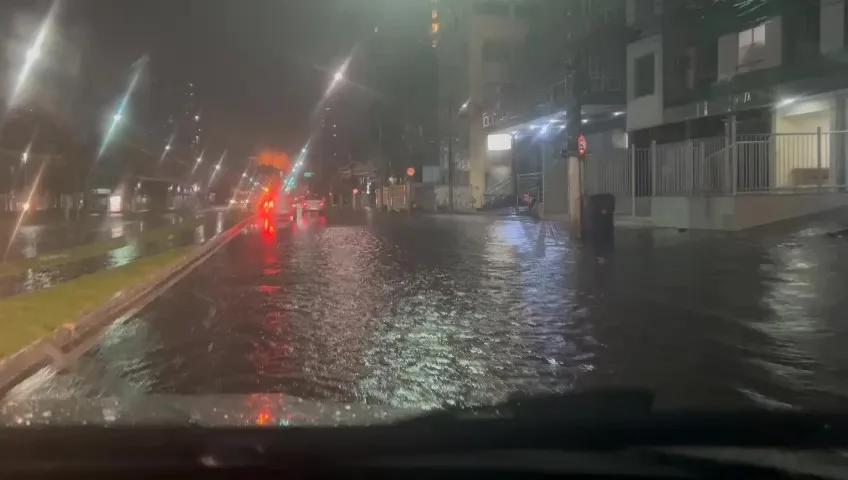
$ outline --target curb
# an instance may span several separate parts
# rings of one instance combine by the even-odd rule
[[[0,360],[0,397],[6,394],[9,390],[41,368],[52,364],[58,370],[67,370],[73,362],[94,346],[100,339],[100,334],[117,319],[133,315],[163,293],[237,236],[254,217],[250,216],[237,224],[201,245],[176,264],[168,268],[146,283],[118,293],[109,301],[96,310],[83,314],[75,322],[59,327],[51,334],[30,344],[12,355]]]

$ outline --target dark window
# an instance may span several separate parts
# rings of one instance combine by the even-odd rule
[[[504,15],[509,15],[509,5],[505,2],[489,0],[485,1],[479,1],[473,4],[472,12],[479,14]]]
[[[509,43],[490,41],[484,43],[482,49],[483,62],[509,62],[511,55],[511,51]]]
[[[636,98],[653,94],[655,91],[655,68],[654,53],[637,58],[635,62],[635,91],[634,93]]]

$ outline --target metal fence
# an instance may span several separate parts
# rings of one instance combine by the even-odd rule
[[[848,153],[848,131],[823,132],[819,130],[812,133],[784,133],[753,135],[736,135],[731,142],[731,136],[691,140],[663,145],[652,144],[650,148],[634,148],[587,156],[583,169],[583,186],[585,194],[612,193],[619,199],[658,196],[684,196],[735,195],[749,193],[804,193],[814,189],[825,191],[845,187]]]

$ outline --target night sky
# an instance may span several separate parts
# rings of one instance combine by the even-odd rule
[[[308,117],[324,91],[332,71],[379,23],[408,21],[418,11],[404,7],[404,1],[364,0],[63,0],[57,21],[62,28],[49,57],[58,57],[38,94],[40,101],[67,118],[90,122],[118,97],[127,80],[132,63],[146,53],[150,57],[148,77],[160,84],[193,81],[214,135],[247,149],[261,145],[293,149],[305,140],[309,130]],[[43,17],[51,2],[4,0],[0,6],[5,36],[18,39],[7,47],[6,65],[11,65],[32,31],[32,23]],[[352,69],[352,82],[357,82],[358,67]],[[364,89],[350,95],[366,95]]]
[[[245,1],[217,0],[89,0],[94,48],[105,52],[102,58],[109,58],[104,69],[118,69],[147,52],[151,57],[150,70],[152,77],[161,82],[194,81],[207,116],[213,115],[213,127],[218,133],[290,148],[305,137],[308,124],[305,120],[324,90],[328,75],[325,71],[335,58],[345,55],[363,32],[368,30],[367,16],[355,15],[339,0],[253,0]]]

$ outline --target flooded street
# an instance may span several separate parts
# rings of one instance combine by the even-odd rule
[[[104,228],[110,228],[109,233],[114,235],[113,239],[126,239],[126,244],[108,251],[102,254],[66,263],[40,268],[30,268],[20,274],[0,277],[0,299],[26,292],[48,288],[59,283],[69,281],[84,275],[125,265],[143,257],[153,255],[172,248],[203,243],[233,225],[238,220],[238,212],[222,211],[208,211],[199,216],[197,227],[175,232],[166,238],[145,239],[138,234],[186,221],[173,214],[154,216],[142,221],[124,221],[119,218],[105,219],[101,224],[62,229],[57,229],[66,233],[66,229],[78,233],[88,228],[88,236],[106,235]],[[45,228],[33,240],[34,244],[44,245],[43,240],[49,242],[53,229]]]
[[[9,398],[58,398],[154,395],[207,396],[222,394],[279,393],[304,399],[411,408],[492,403],[515,393],[557,392],[607,386],[637,386],[654,390],[659,407],[733,408],[742,406],[838,408],[848,399],[848,332],[846,284],[848,277],[848,239],[822,235],[819,227],[737,234],[619,229],[613,246],[599,249],[580,244],[560,224],[523,218],[467,215],[428,217],[347,212],[270,232],[259,225],[241,235],[140,313],[114,325],[72,373],[41,372],[9,393]]]

